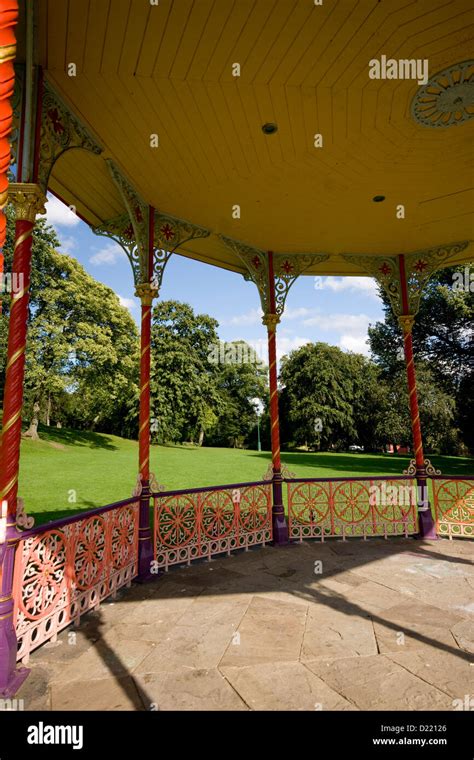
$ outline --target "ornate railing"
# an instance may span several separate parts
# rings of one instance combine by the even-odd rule
[[[416,506],[417,502],[416,482],[411,477],[401,476],[388,478],[345,478],[295,479],[287,481],[288,491],[288,506],[289,534],[291,539],[318,538],[341,537],[344,541],[347,537],[356,536],[366,538],[370,536],[410,535],[418,531]]]
[[[15,624],[18,642],[18,658],[26,663],[30,652],[48,640],[55,640],[58,632],[71,623],[79,623],[81,615],[94,608],[104,599],[125,585],[130,585],[137,572],[138,540],[138,501],[133,498],[104,507],[55,521],[24,532],[16,550],[13,588]]]
[[[190,564],[192,560],[204,557],[209,559],[213,556],[256,545],[264,545],[272,541],[271,494],[271,483],[264,481],[205,488],[154,493],[154,542],[157,567],[167,570],[169,566],[182,563]]]
[[[436,521],[437,533],[443,536],[472,538],[474,537],[474,477],[450,476],[432,476],[433,488],[434,512]]]

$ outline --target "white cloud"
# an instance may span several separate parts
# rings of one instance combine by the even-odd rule
[[[370,352],[367,342],[368,337],[366,333],[362,335],[346,334],[341,335],[339,342],[339,347],[344,350],[363,354],[367,356],[371,353]]]
[[[118,260],[125,254],[120,245],[112,241],[108,243],[101,249],[89,258],[90,263],[96,265],[115,265]]]
[[[365,314],[354,315],[339,313],[330,314],[332,313],[323,314],[321,313],[307,319],[303,320],[303,325],[309,327],[317,327],[322,331],[343,331],[350,334],[355,334],[366,333],[371,319]]]
[[[378,299],[377,284],[374,278],[368,277],[354,277],[348,276],[342,277],[328,276],[326,277],[319,277],[315,278],[315,288],[317,283],[318,287],[315,289],[328,289],[334,292],[340,292],[344,291],[355,292],[361,292]]]
[[[311,314],[315,314],[314,310],[310,309],[306,307],[300,307],[295,309],[289,308],[285,308],[282,318],[284,320],[301,319],[302,317],[306,317]]]
[[[231,325],[244,326],[262,324],[262,310],[258,308],[254,308],[243,314],[235,316],[229,319],[223,319],[219,320],[221,325]]]
[[[121,305],[126,308],[130,310],[136,309],[137,307],[137,302],[133,299],[124,297],[118,294],[117,294]]]
[[[57,199],[54,195],[48,194],[48,201],[46,204],[46,219],[48,223],[56,227],[75,227],[81,222],[80,218],[66,205]]]
[[[60,235],[60,243],[59,250],[64,253],[69,254],[73,251],[77,249],[78,245],[77,240],[71,236],[64,235]]]

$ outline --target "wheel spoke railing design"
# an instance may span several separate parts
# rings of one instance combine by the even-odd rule
[[[47,641],[56,639],[58,632],[73,622],[79,624],[81,615],[97,607],[102,600],[115,593],[121,586],[130,585],[137,572],[138,542],[138,503],[136,499],[129,499],[118,503],[46,524],[24,532],[16,550],[13,588],[15,625],[18,642],[18,659],[27,662],[30,652]]]
[[[287,482],[288,492],[288,506],[289,534],[291,539],[318,538],[340,537],[344,540],[348,537],[358,537],[402,535],[407,536],[418,532],[417,515],[417,492],[415,480],[405,476],[388,478],[295,479]]]
[[[434,505],[437,533],[442,536],[447,536],[451,539],[455,537],[474,538],[474,477],[453,477],[433,476],[433,489]]]
[[[190,490],[154,493],[154,536],[155,558],[158,567],[167,570],[169,566],[182,563],[190,564],[192,560],[205,557],[209,559],[213,556],[256,545],[264,545],[272,541],[271,496],[271,482],[261,482],[237,484]]]

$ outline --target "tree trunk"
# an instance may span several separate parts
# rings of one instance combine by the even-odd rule
[[[205,430],[201,429],[199,435],[198,441],[198,445],[201,447],[203,443],[204,437],[204,431]]]
[[[32,438],[30,439],[34,440],[39,440],[38,429],[39,420],[38,417],[40,409],[40,406],[38,402],[35,402],[33,406],[33,415],[28,430],[24,433],[24,437]]]
[[[46,426],[50,426],[51,407],[52,405],[51,401],[51,397],[52,396],[48,395],[46,411],[46,417],[45,422]]]

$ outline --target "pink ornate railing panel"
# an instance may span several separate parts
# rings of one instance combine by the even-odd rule
[[[128,501],[55,522],[25,532],[16,552],[14,579],[15,620],[18,643],[18,660],[27,661],[30,652],[48,640],[55,640],[57,633],[72,622],[79,623],[81,615],[94,608],[104,599],[125,585],[129,585],[137,572],[138,540],[138,501]]]
[[[435,514],[437,533],[441,536],[474,538],[474,478],[433,478],[433,490]]]
[[[296,480],[288,481],[288,499],[289,533],[291,539],[342,537],[358,536],[363,537],[373,536],[408,535],[418,531],[416,508],[417,499],[416,484],[412,479],[403,477],[391,479],[375,478],[370,480],[357,478]]]
[[[195,559],[212,556],[255,545],[264,545],[272,540],[271,497],[271,483],[259,482],[204,489],[154,494],[154,534],[155,556],[158,568],[168,569],[172,564],[189,563]]]

